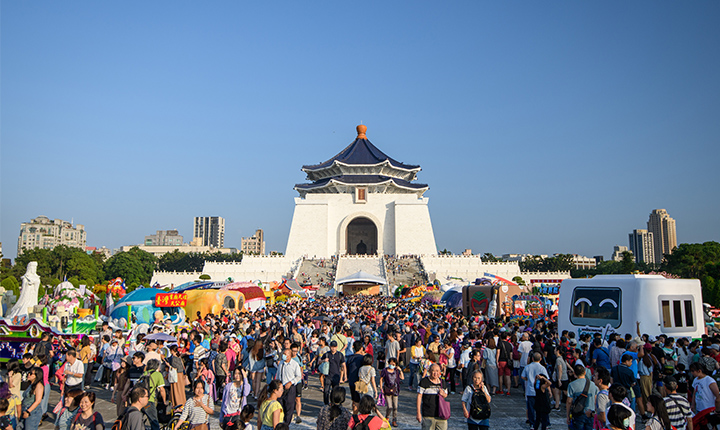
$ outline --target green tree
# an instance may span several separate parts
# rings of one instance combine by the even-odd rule
[[[108,280],[120,277],[124,279],[127,285],[136,284],[149,285],[153,272],[157,266],[157,258],[151,254],[141,250],[137,247],[133,247],[129,251],[117,253],[106,261],[104,268],[105,275]]]
[[[694,279],[700,279],[703,290],[703,300],[708,303],[714,306],[720,306],[720,243],[711,241],[700,244],[699,243],[691,244],[680,244],[671,254],[666,255],[660,270],[685,278]]]
[[[718,270],[712,266],[717,266],[720,262],[720,243],[712,241],[699,244],[681,244],[670,254],[665,256],[664,262],[661,266],[661,270],[681,276],[683,278],[691,278],[700,279],[709,271]]]
[[[628,251],[623,251],[621,255],[620,267],[621,273],[626,274],[632,274],[636,267],[634,259],[632,252]]]
[[[97,260],[81,249],[61,245],[49,250],[36,248],[32,250],[26,250],[15,260],[15,264],[11,272],[17,278],[21,277],[25,272],[28,263],[32,261],[38,262],[38,267],[37,272],[40,276],[42,285],[52,284],[53,279],[62,279],[74,277],[81,279],[91,280],[94,283],[103,279],[102,265],[98,265]]]
[[[519,276],[514,276],[516,277],[512,278],[512,281],[518,285],[522,285],[522,286],[526,285],[524,279]]]
[[[449,252],[446,248],[439,252],[441,253],[438,254],[443,255],[452,255],[452,253],[450,250]]]
[[[10,275],[4,279],[0,283],[0,285],[8,291],[13,291],[16,297],[19,297],[20,291],[20,284],[18,280],[14,276]]]
[[[481,255],[481,260],[485,262],[498,262],[502,261],[502,259],[495,256],[494,254],[490,253],[485,253]]]
[[[557,254],[556,256],[544,258],[538,255],[536,255],[527,258],[519,263],[521,271],[540,272],[570,271],[574,268],[573,261],[573,256],[570,254]]]

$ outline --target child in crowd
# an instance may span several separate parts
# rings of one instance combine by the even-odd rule
[[[0,401],[0,430],[13,430],[13,425],[11,419],[7,414],[9,407],[9,401],[3,397]]]

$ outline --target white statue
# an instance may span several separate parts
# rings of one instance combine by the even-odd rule
[[[36,274],[37,266],[37,262],[32,262],[28,263],[26,273],[21,277],[22,287],[18,300],[7,316],[7,318],[12,318],[18,316],[28,315],[28,308],[38,305],[38,294],[40,282],[40,277]]]

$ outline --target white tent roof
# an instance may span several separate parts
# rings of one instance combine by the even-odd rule
[[[359,282],[365,282],[385,285],[387,284],[386,280],[382,278],[368,273],[361,270],[353,274],[343,278],[336,281],[336,284],[340,285],[348,283]]]

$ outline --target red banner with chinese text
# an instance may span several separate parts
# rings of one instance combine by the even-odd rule
[[[155,307],[185,307],[187,303],[187,294],[181,293],[160,293],[156,295],[155,302]]]

